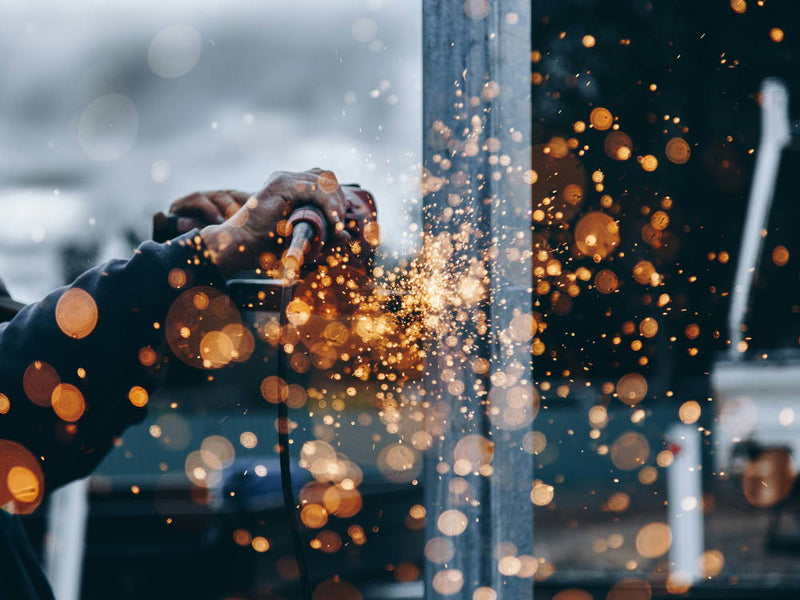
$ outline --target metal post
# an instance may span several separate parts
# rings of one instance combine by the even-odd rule
[[[703,577],[701,559],[704,548],[704,536],[702,502],[701,446],[700,432],[694,426],[681,424],[673,424],[665,436],[675,457],[667,472],[668,509],[669,524],[672,535],[670,550],[671,577],[678,583],[688,585],[701,581]]]
[[[80,596],[88,508],[89,477],[71,483],[56,491],[51,495],[47,526],[45,566],[55,597],[59,600],[78,600]]]
[[[532,309],[531,234],[531,87],[530,83],[531,9],[530,0],[425,0],[423,7],[424,146],[423,207],[424,231],[428,240],[439,240],[444,248],[436,257],[439,278],[460,283],[472,276],[485,291],[478,304],[460,303],[453,293],[452,324],[429,346],[425,388],[432,415],[429,421],[435,444],[427,456],[424,481],[428,519],[427,539],[440,538],[445,552],[431,552],[426,563],[426,598],[524,600],[533,598],[533,506],[532,502],[533,456],[528,450],[535,408],[531,366],[530,314]],[[468,436],[492,454],[491,463],[468,469],[456,462],[457,444]],[[463,529],[457,523],[464,516]]]
[[[784,84],[776,79],[764,79],[761,89],[761,131],[756,166],[750,193],[747,214],[745,219],[740,252],[736,272],[729,315],[730,356],[733,361],[739,359],[743,350],[739,346],[743,339],[747,308],[753,280],[763,246],[763,237],[775,189],[782,152],[791,140],[788,112],[788,92]]]

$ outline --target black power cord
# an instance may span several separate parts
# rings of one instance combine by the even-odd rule
[[[284,504],[294,547],[302,590],[304,600],[313,600],[311,582],[305,558],[305,550],[301,533],[301,524],[298,512],[298,507],[291,478],[291,460],[289,442],[290,428],[287,399],[281,396],[278,403],[278,436],[280,468]],[[286,308],[292,297],[293,287],[288,284],[281,287],[279,321],[282,332],[288,323]],[[288,384],[288,374],[287,355],[279,341],[277,359],[277,375],[284,386]]]

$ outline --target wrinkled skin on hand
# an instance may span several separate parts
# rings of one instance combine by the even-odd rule
[[[334,244],[343,242],[345,203],[344,194],[334,174],[319,168],[297,173],[277,172],[270,176],[264,188],[256,194],[243,198],[245,194],[223,192],[190,196],[186,206],[214,218],[218,223],[220,215],[229,217],[221,223],[208,225],[201,230],[201,235],[212,260],[225,276],[244,270],[257,267],[262,254],[270,253],[276,256],[279,252],[279,234],[276,230],[280,222],[286,219],[296,207],[312,204],[321,210],[331,226]],[[177,215],[181,207],[174,206]]]
[[[297,173],[279,172],[272,174],[263,189],[254,195],[232,190],[196,192],[178,200],[171,205],[170,212],[178,217],[178,229],[180,233],[201,227],[201,234],[212,259],[226,276],[247,269],[259,266],[259,258],[267,252],[279,257],[279,225],[295,208],[311,204],[320,209],[327,218],[332,234],[328,242],[328,249],[340,248],[347,251],[352,238],[361,238],[365,230],[378,232],[373,204],[363,202],[363,196],[370,194],[354,186],[340,186],[334,173],[317,168]],[[377,234],[370,239],[373,246],[377,244]]]

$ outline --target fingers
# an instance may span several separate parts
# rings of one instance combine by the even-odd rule
[[[279,198],[287,204],[287,214],[296,208],[305,204],[312,204],[321,209],[332,228],[332,237],[339,242],[345,242],[349,237],[345,231],[345,196],[334,173],[330,171],[315,168],[303,172],[295,173],[282,172],[273,174],[270,178],[266,186],[259,195],[259,199],[270,199]]]
[[[179,216],[193,219],[202,226],[220,223],[234,215],[249,197],[247,193],[231,190],[222,191],[196,192],[178,200],[171,205],[170,212]]]
[[[171,210],[182,217],[210,219],[209,223],[220,223],[200,230],[213,260],[224,272],[233,272],[258,265],[264,253],[278,254],[281,250],[277,226],[294,210],[305,205],[313,205],[322,211],[330,227],[327,243],[333,248],[350,249],[351,233],[346,230],[347,219],[353,220],[355,215],[348,217],[346,195],[333,172],[316,168],[301,172],[280,172],[272,174],[262,190],[253,196],[230,190],[192,194],[174,203]],[[354,236],[359,237],[359,227],[353,227]]]
[[[179,217],[177,220],[177,230],[179,234],[183,234],[196,228],[201,229],[209,224],[204,221],[189,217]]]
[[[224,219],[224,214],[212,200],[204,193],[195,192],[174,202],[170,207],[170,213],[183,217],[191,217],[205,221],[205,224],[210,224],[221,223]]]
[[[225,192],[235,200],[240,206],[244,204],[252,194],[240,191],[234,190],[226,190]]]
[[[224,219],[228,219],[234,215],[248,198],[248,195],[242,192],[228,191],[219,191],[215,192],[206,192],[206,194]]]

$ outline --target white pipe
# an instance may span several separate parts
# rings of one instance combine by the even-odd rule
[[[753,278],[763,246],[762,232],[766,226],[775,187],[782,151],[790,141],[790,132],[788,114],[788,93],[782,81],[770,78],[763,81],[761,91],[761,115],[762,125],[755,172],[752,183],[732,295],[729,315],[730,355],[735,360],[741,356],[739,345],[743,339],[743,331]]]
[[[45,547],[46,551],[45,568],[55,596],[56,600],[79,600],[84,553],[88,504],[89,477],[74,482],[54,492],[51,496]]]
[[[671,426],[667,431],[666,438],[674,455],[674,460],[667,470],[668,522],[672,535],[672,541],[669,554],[671,569],[670,577],[683,584],[691,585],[703,579],[701,559],[704,548],[704,539],[702,498],[701,441],[697,427],[677,423]]]

